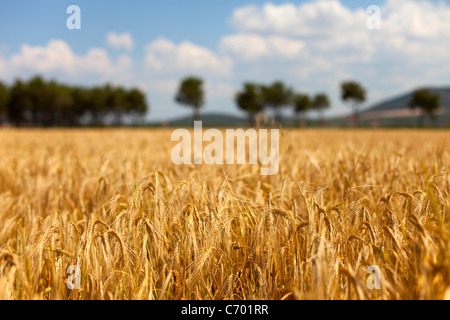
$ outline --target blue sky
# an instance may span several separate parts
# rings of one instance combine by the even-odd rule
[[[368,90],[368,105],[383,99],[423,85],[441,86],[450,84],[450,63],[447,56],[450,51],[450,1],[414,1],[410,0],[364,1],[325,0],[319,1],[256,1],[176,0],[154,1],[42,1],[2,0],[0,14],[0,80],[10,83],[17,77],[26,78],[38,73],[47,78],[55,78],[63,82],[81,84],[100,84],[107,81],[128,86],[138,86],[147,92],[151,108],[148,120],[160,120],[190,114],[189,110],[172,102],[179,79],[187,75],[199,75],[205,79],[207,96],[204,112],[224,112],[240,114],[233,101],[233,94],[246,81],[268,83],[280,79],[298,91],[313,94],[323,90],[330,95],[333,105],[329,114],[349,112],[339,99],[339,81],[351,79],[359,80]],[[68,30],[66,8],[74,3],[81,8],[81,30]],[[366,25],[369,14],[365,11],[369,5],[381,6],[381,30],[369,30]]]

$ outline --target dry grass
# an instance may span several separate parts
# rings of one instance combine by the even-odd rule
[[[274,176],[260,176],[258,165],[213,166],[173,165],[170,159],[172,144],[169,130],[49,130],[0,131],[0,299],[442,299],[450,297],[450,134],[446,131],[367,131],[282,131],[280,173]],[[68,265],[78,265],[81,269],[81,289],[69,291],[66,285]],[[381,272],[381,290],[368,290],[366,269],[371,265],[379,265]]]

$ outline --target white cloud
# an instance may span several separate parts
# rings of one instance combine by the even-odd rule
[[[240,31],[249,32],[279,33],[284,35],[307,36],[315,36],[323,34],[337,33],[357,27],[362,22],[365,27],[366,16],[364,11],[360,9],[353,12],[349,9],[345,7],[337,0],[320,0],[302,4],[298,6],[291,3],[276,5],[268,3],[260,8],[254,5],[237,8],[233,13],[230,21],[233,26]]]
[[[389,30],[391,34],[396,34],[423,39],[437,38],[443,36],[448,39],[450,27],[450,9],[448,5],[443,2],[434,3],[430,1],[392,0],[388,0],[382,11],[388,16],[383,23],[383,28]]]
[[[129,71],[133,64],[131,59],[125,55],[121,56],[115,61],[112,60],[104,49],[96,48],[92,48],[84,55],[79,55],[75,54],[68,44],[62,40],[55,39],[49,41],[46,46],[33,46],[26,44],[22,45],[19,52],[12,55],[8,58],[0,57],[0,67],[5,75],[13,76],[22,75],[31,75],[36,73],[45,74],[54,74],[78,77],[93,75],[103,76],[105,77],[117,75],[123,75]]]
[[[174,95],[178,87],[179,83],[180,80],[176,78],[172,78],[168,79],[157,79],[154,81],[149,83],[149,89],[154,91],[161,92],[171,95],[171,96]]]
[[[118,49],[123,49],[131,51],[134,47],[134,41],[130,33],[121,33],[121,34],[113,32],[109,32],[106,37],[107,44],[112,47]]]
[[[220,48],[221,52],[249,61],[261,58],[275,56],[282,58],[295,58],[300,54],[305,47],[305,43],[303,41],[282,36],[269,36],[267,37],[256,34],[246,33],[241,33],[233,35],[226,36],[221,39]]]
[[[233,64],[232,60],[227,57],[223,57],[218,55],[206,48],[198,46],[188,41],[184,41],[178,45],[164,38],[160,38],[148,44],[146,51],[145,64],[151,70],[157,72],[199,72],[206,75],[223,76],[228,76],[231,72]]]
[[[268,3],[260,7],[252,5],[235,9],[230,20],[231,24],[238,30],[236,34],[223,37],[220,46],[223,51],[232,53],[234,57],[247,61],[256,60],[262,57],[285,58],[326,56],[333,61],[342,63],[371,62],[382,56],[389,58],[395,57],[401,63],[426,57],[432,60],[446,60],[450,47],[450,7],[443,2],[435,3],[428,1],[396,0],[387,0],[382,8],[381,25],[383,30],[370,30],[365,26],[369,15],[363,8],[351,10],[336,0],[320,0],[297,5],[290,3],[279,5]]]
[[[213,81],[215,82],[210,82],[206,83],[206,90],[208,97],[213,98],[221,98],[229,100],[233,98],[237,90],[234,86],[229,83],[225,82],[217,82]]]

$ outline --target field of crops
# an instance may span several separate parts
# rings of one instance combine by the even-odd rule
[[[280,167],[277,176],[260,176],[259,165],[174,165],[171,160],[171,129],[142,130],[0,130],[0,299],[450,299],[450,131],[362,130],[281,130],[280,135]],[[369,266],[379,266],[381,288],[368,288]],[[78,285],[69,290],[68,283]]]

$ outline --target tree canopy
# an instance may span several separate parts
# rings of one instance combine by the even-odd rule
[[[7,107],[9,96],[8,88],[1,82],[0,83],[0,123],[2,119],[6,117]]]
[[[269,107],[275,111],[275,120],[281,120],[280,110],[284,107],[288,106],[293,107],[293,111],[299,118],[301,125],[306,125],[305,113],[313,109],[317,110],[320,115],[323,110],[330,107],[330,102],[328,96],[324,93],[320,93],[312,97],[303,93],[296,93],[290,88],[280,81],[276,81],[270,85],[264,85],[248,82],[244,83],[242,90],[237,92],[235,96],[235,101],[239,109],[244,110],[249,116],[251,124],[255,123],[252,120],[256,113],[260,112]]]
[[[357,103],[361,103],[365,101],[366,99],[366,90],[358,83],[353,81],[350,81],[342,83],[341,88],[341,97],[343,101],[349,101]]]
[[[366,99],[366,90],[358,83],[354,81],[349,81],[341,83],[341,99],[345,102],[349,102],[353,110],[353,126],[359,126],[359,104],[364,102]]]
[[[0,83],[0,117],[17,126],[25,125],[32,126],[65,126],[88,125],[103,125],[113,118],[116,124],[121,124],[124,116],[143,116],[148,110],[145,94],[136,88],[126,89],[120,86],[113,86],[109,84],[89,88],[77,86],[70,86],[53,81],[47,81],[38,76],[36,76],[27,81],[17,80],[10,86]]]
[[[319,111],[321,111],[325,109],[330,107],[330,102],[328,96],[324,93],[320,93],[315,96],[313,101],[312,104],[313,108]]]
[[[429,115],[433,119],[435,115],[435,111],[439,108],[440,100],[440,96],[431,92],[426,89],[419,89],[414,92],[410,100],[409,105],[410,109],[420,108],[424,114]],[[424,125],[424,117],[419,114],[419,125]]]
[[[272,108],[275,112],[276,117],[278,120],[281,119],[281,108],[285,107],[291,104],[294,94],[292,89],[288,87],[281,81],[277,81],[272,84],[268,86],[262,86],[262,93],[264,98],[264,102],[267,107]]]
[[[187,77],[181,81],[180,85],[175,97],[176,102],[193,108],[194,121],[195,120],[199,119],[199,109],[203,106],[204,102],[203,80],[199,78],[195,77]]]
[[[312,102],[312,108],[316,110],[317,111],[319,115],[319,119],[322,124],[324,123],[323,117],[322,113],[324,109],[326,109],[330,107],[330,102],[328,96],[324,93],[320,93],[316,94]]]
[[[248,113],[249,117],[250,124],[253,124],[255,115],[260,112],[264,109],[264,98],[263,98],[261,86],[253,83],[245,83],[242,91],[236,93],[235,100],[236,103],[240,109]]]
[[[310,97],[306,94],[296,94],[294,98],[294,109],[295,113],[300,114],[301,114],[308,111],[312,108],[312,102]]]
[[[299,122],[301,126],[305,126],[306,124],[305,113],[312,109],[312,102],[310,97],[306,94],[298,93],[300,94],[295,94],[294,98],[293,99],[293,103],[294,111],[296,115],[300,116]]]

